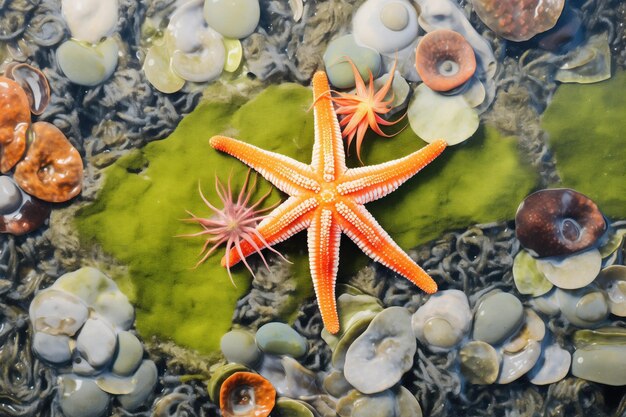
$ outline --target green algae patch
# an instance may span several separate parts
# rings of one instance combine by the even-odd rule
[[[549,134],[549,142],[556,159],[556,166],[563,183],[554,185],[572,188],[592,198],[607,216],[617,218],[625,217],[626,199],[626,89],[626,72],[619,72],[612,79],[599,83],[586,85],[572,84],[564,84],[560,86],[542,117],[542,126]]]
[[[314,133],[311,89],[286,83],[268,88],[247,104],[203,103],[186,118],[169,138],[148,145],[127,155],[106,170],[106,181],[98,199],[79,213],[76,222],[83,241],[96,243],[120,261],[129,266],[137,315],[137,327],[144,338],[155,335],[205,353],[219,352],[219,338],[229,330],[236,300],[249,290],[250,274],[239,265],[232,269],[237,288],[230,284],[225,269],[218,265],[223,249],[193,270],[203,242],[203,238],[182,238],[174,236],[198,231],[197,225],[181,222],[188,210],[199,216],[209,216],[210,212],[202,202],[198,193],[198,182],[211,203],[219,203],[214,187],[215,173],[224,181],[232,174],[234,188],[239,190],[248,169],[236,159],[213,150],[207,142],[212,135],[224,134],[305,162],[310,162]],[[434,162],[392,194],[367,206],[381,224],[403,248],[407,249],[437,237],[446,231],[475,223],[512,219],[519,202],[536,186],[537,177],[529,167],[520,162],[515,139],[501,137],[493,128],[482,129],[468,142],[448,149]],[[280,245],[279,249],[294,262],[292,269],[297,288],[289,305],[281,314],[286,322],[294,319],[303,300],[313,295],[306,253],[306,240],[302,234]],[[409,128],[392,138],[368,137],[363,147],[365,164],[374,164],[401,157],[426,145]],[[340,276],[354,272],[356,265],[363,265],[367,258],[344,238],[341,250]],[[269,190],[269,184],[260,178],[257,197]],[[285,197],[274,191],[266,204],[272,204]],[[354,167],[359,165],[352,154],[347,164]]]
[[[275,140],[292,143],[313,141],[312,115],[307,113],[309,93],[307,89],[291,85],[269,89],[256,100],[239,108],[235,105],[204,103],[182,121],[170,138],[148,144],[142,149],[133,151],[106,169],[105,183],[96,201],[80,211],[76,219],[76,225],[83,241],[99,244],[104,250],[129,267],[130,279],[134,287],[131,292],[137,315],[136,325],[144,339],[154,335],[207,354],[219,352],[219,340],[230,328],[236,301],[249,290],[251,276],[240,264],[232,268],[236,289],[230,282],[225,269],[219,264],[223,248],[194,270],[204,241],[203,237],[185,238],[175,236],[200,231],[199,225],[185,223],[180,220],[188,217],[187,210],[199,216],[210,217],[212,213],[201,200],[198,190],[199,183],[207,199],[214,205],[220,203],[215,191],[215,174],[225,183],[231,175],[233,188],[239,190],[247,171],[246,167],[234,159],[214,151],[209,145],[209,137],[225,131],[239,137],[244,131],[251,141],[264,148],[273,148]],[[312,285],[308,275],[301,273],[303,255],[293,254],[298,290],[290,311],[281,312],[293,320],[301,300],[313,296]],[[262,114],[273,123],[267,123],[257,132],[245,123],[247,116]],[[288,118],[273,118],[274,108],[288,103],[302,103],[301,107],[290,105],[279,112]],[[260,180],[253,201],[271,188],[264,180]],[[277,202],[280,197],[275,190],[267,201],[267,205]],[[301,137],[301,129],[311,133],[309,138]],[[297,147],[291,145],[291,155],[296,157]]]

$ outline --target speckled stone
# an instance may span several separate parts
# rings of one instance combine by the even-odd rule
[[[288,355],[296,358],[305,354],[307,350],[307,345],[306,340],[293,329],[286,324],[278,322],[274,322],[266,324],[259,328],[256,334],[256,340],[258,347],[264,352],[279,355]]]
[[[523,323],[524,313],[522,304],[518,298],[511,294],[501,292],[490,295],[481,302],[475,314],[473,338],[491,344],[497,344],[502,342],[516,330]]]
[[[222,336],[220,343],[221,351],[229,362],[234,363],[238,363],[246,365],[251,365],[257,362],[260,356],[260,352],[257,346],[254,335],[249,332],[242,330],[232,330]]]

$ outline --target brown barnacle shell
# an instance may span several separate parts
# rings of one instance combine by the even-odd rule
[[[31,112],[36,115],[42,114],[50,101],[50,89],[48,81],[43,72],[36,68],[25,63],[11,63],[5,70],[6,77],[13,79],[22,87],[26,94],[28,99]]]
[[[14,179],[26,192],[43,200],[51,202],[64,202],[79,194],[82,186],[83,172],[83,163],[79,153],[60,130],[55,126],[46,122],[38,122],[33,124],[32,129],[34,138],[23,160],[18,163],[15,170]]]
[[[536,192],[528,196],[519,207],[515,218],[516,228],[516,234],[522,246],[535,256],[542,257],[563,256],[592,247],[605,232],[607,228],[605,218],[595,203],[589,197],[570,189],[544,189]]]
[[[267,417],[274,407],[276,399],[276,391],[270,382],[258,374],[250,372],[236,372],[225,380],[220,389],[220,409],[224,417]]]
[[[461,34],[447,29],[439,29],[428,33],[421,40],[416,49],[416,69],[423,82],[434,91],[449,91],[467,82],[474,75],[476,68],[476,58],[472,47]]]
[[[49,216],[51,210],[48,204],[25,193],[21,190],[9,176],[0,176],[0,233],[7,233],[15,235],[22,235],[30,232],[40,227]]]
[[[8,78],[0,76],[0,171],[4,173],[8,172],[22,157],[26,148],[26,135],[31,119],[28,99],[25,93],[19,84]]]

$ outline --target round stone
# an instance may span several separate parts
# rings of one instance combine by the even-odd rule
[[[306,340],[287,324],[276,322],[266,324],[259,328],[256,334],[256,341],[259,348],[264,352],[277,355],[288,355],[296,358],[305,354],[307,350],[307,345]]]
[[[6,176],[0,176],[0,213],[1,215],[12,213],[18,209],[21,205],[22,201],[22,195],[19,189],[15,183],[10,177]]]
[[[109,405],[109,395],[102,391],[92,379],[88,379],[69,374],[70,375],[61,375],[58,380],[58,396],[61,409],[65,417],[100,417],[105,415]]]
[[[369,79],[370,71],[376,79],[381,69],[381,58],[379,53],[373,49],[358,45],[353,36],[349,34],[332,40],[329,43],[323,57],[325,67],[330,83],[337,88],[351,88],[355,86],[355,82],[353,70],[346,58],[349,58],[357,68],[361,77],[365,80]]]
[[[406,28],[409,23],[409,14],[407,9],[405,5],[401,3],[395,2],[391,2],[384,5],[381,10],[380,17],[382,23],[389,29],[396,31],[400,31]]]
[[[137,337],[133,334],[127,331],[123,331],[118,334],[118,350],[113,365],[112,370],[114,374],[125,376],[132,374],[137,368],[141,362],[143,357],[143,346]]]
[[[488,296],[481,302],[476,312],[475,317],[473,336],[476,340],[483,341],[490,344],[497,344],[502,342],[519,328],[524,318],[524,312],[522,304],[518,298],[511,294],[501,292]]]
[[[253,33],[259,23],[260,17],[260,6],[258,0],[206,0],[204,3],[204,18],[209,25],[225,37],[242,39]]]
[[[97,45],[86,44],[73,40],[69,40],[63,43],[57,50],[57,60],[60,67],[67,78],[74,83],[85,86],[95,86],[107,80],[113,73],[117,67],[119,47],[114,38],[108,38]]]
[[[479,341],[472,341],[465,345],[460,351],[461,372],[472,384],[491,384],[495,382],[498,376],[499,370],[499,359],[496,350],[489,344]]]
[[[133,376],[133,380],[137,381],[135,387],[131,393],[118,396],[117,399],[124,409],[129,411],[133,411],[143,405],[153,392],[157,382],[158,376],[157,368],[153,361],[149,360],[144,360],[139,367]]]
[[[40,357],[49,362],[57,364],[64,363],[71,359],[71,352],[69,344],[70,338],[65,335],[52,335],[41,332],[36,332],[34,336],[33,345],[33,349]]]
[[[222,352],[228,361],[232,363],[238,363],[246,365],[251,365],[257,362],[260,356],[260,352],[256,344],[254,335],[249,332],[242,330],[233,330],[223,335],[220,342],[220,345]]]
[[[99,319],[88,319],[79,333],[76,341],[78,350],[91,366],[97,368],[102,366],[109,362],[112,358],[116,348],[116,343],[117,339],[114,331],[110,325]]]
[[[425,339],[427,340],[429,344],[444,347],[450,347],[455,345],[458,341],[458,333],[454,327],[446,320],[442,318],[432,318],[426,322],[423,330]]]
[[[576,306],[576,316],[582,320],[594,322],[600,321],[608,315],[609,309],[605,295],[601,292],[597,291],[598,292],[592,292],[585,295],[579,300]]]

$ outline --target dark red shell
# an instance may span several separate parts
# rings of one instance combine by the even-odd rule
[[[476,58],[472,47],[461,34],[447,29],[438,29],[427,34],[420,41],[416,50],[416,69],[422,80],[428,87],[435,91],[449,91],[467,82],[474,75],[476,68]],[[446,65],[450,67],[448,73],[445,69]]]
[[[592,247],[605,232],[607,228],[605,219],[598,207],[589,197],[570,189],[548,189],[538,191],[528,196],[519,206],[515,219],[517,237],[524,248],[538,257],[562,256],[581,251]]]

